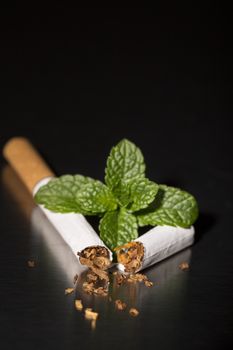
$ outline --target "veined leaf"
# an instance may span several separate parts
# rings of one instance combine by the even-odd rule
[[[117,193],[117,189],[120,185],[123,180],[125,183],[137,178],[144,177],[145,173],[145,168],[144,159],[140,149],[131,142],[126,139],[122,139],[115,147],[113,147],[107,160],[107,166],[105,170],[105,181],[108,187]]]
[[[64,175],[60,177],[52,179],[45,185],[40,188],[37,192],[34,198],[37,204],[42,204],[48,209],[55,212],[66,213],[73,212],[85,214],[89,214],[82,209],[76,199],[76,196],[83,186],[95,182],[95,180],[91,178],[80,175]]]
[[[94,215],[117,209],[117,203],[110,189],[105,185],[101,182],[97,180],[84,186],[77,192],[76,196],[76,200],[79,204],[83,211],[86,211]]]
[[[138,215],[138,222],[139,226],[143,226],[150,225],[154,226],[159,225],[163,225],[178,226],[186,228],[191,226],[196,220],[198,216],[198,208],[197,203],[194,197],[190,194],[177,188],[171,187],[164,185],[159,185],[159,192],[155,199],[155,201],[153,204],[153,209],[151,208],[146,209],[145,212]]]
[[[137,211],[145,208],[154,200],[160,186],[146,178],[141,178],[134,181],[133,181],[130,187],[131,193],[131,198],[130,198],[133,203],[130,207],[130,211]]]

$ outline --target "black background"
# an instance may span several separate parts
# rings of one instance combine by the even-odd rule
[[[149,305],[137,320],[117,320],[110,314],[93,333],[77,315],[67,321],[66,316],[71,314],[70,308],[64,304],[62,281],[58,280],[59,270],[51,271],[47,260],[43,258],[43,248],[38,248],[36,258],[41,261],[34,278],[24,265],[29,257],[29,224],[18,214],[18,208],[2,182],[0,248],[2,321],[0,330],[2,349],[22,348],[74,348],[80,346],[91,348],[98,342],[103,349],[111,347],[156,347],[160,349],[180,348],[218,349],[232,344],[232,255],[233,251],[232,208],[232,157],[231,153],[232,129],[232,27],[228,9],[213,3],[186,5],[155,4],[155,8],[65,8],[61,1],[52,8],[38,7],[3,8],[1,12],[1,52],[0,56],[1,78],[1,105],[0,148],[12,136],[28,136],[57,174],[78,173],[103,179],[106,158],[111,147],[125,137],[136,143],[142,150],[145,156],[148,177],[158,182],[182,187],[196,196],[200,209],[200,216],[196,226],[196,243],[192,249],[191,269],[185,276],[187,285],[178,299],[173,294],[172,278],[156,300],[156,290],[150,291]],[[1,172],[6,164],[1,154]],[[185,301],[180,307],[180,297]],[[61,288],[58,294],[56,282]],[[179,275],[180,282],[184,275]]]

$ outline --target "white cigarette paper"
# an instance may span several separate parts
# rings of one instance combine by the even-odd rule
[[[142,270],[160,261],[161,261],[174,254],[193,244],[194,240],[194,235],[195,231],[193,226],[187,229],[179,227],[165,226],[156,226],[132,242],[138,242],[142,244],[144,249],[144,254],[142,260],[141,265],[135,272]],[[125,266],[122,264],[118,264],[118,268],[122,271],[125,271]]]
[[[47,218],[39,207],[35,207],[31,214],[31,222],[33,234],[32,239],[38,240],[38,237],[42,238],[45,243],[46,247],[56,263],[56,267],[60,269],[64,276],[67,280],[71,284],[76,274],[81,275],[82,272],[86,270],[85,266],[80,264],[78,258],[77,260],[77,255],[75,256],[70,248],[64,241],[64,240],[52,224]],[[32,245],[33,249],[38,249],[37,244]],[[37,255],[37,253],[34,255],[32,251],[32,256]]]
[[[76,253],[80,252],[86,248],[93,246],[99,246],[104,247],[108,250],[109,254],[110,260],[112,260],[112,253],[109,249],[100,238],[98,234],[94,230],[82,214],[72,213],[56,213],[49,210],[45,208],[41,205],[38,205],[52,224],[59,233],[63,239],[71,249],[77,258],[79,258]],[[48,183],[52,179],[49,177],[41,180],[35,187],[33,193],[35,194],[39,189],[39,188]]]

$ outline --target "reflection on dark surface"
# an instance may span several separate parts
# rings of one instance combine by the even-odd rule
[[[40,235],[46,247],[53,258],[58,268],[67,280],[67,282],[73,283],[72,282],[76,273],[79,275],[86,268],[80,264],[77,257],[73,253],[69,247],[64,241],[57,230],[53,226],[45,216],[38,206],[33,209],[31,216],[32,232],[33,235]]]
[[[24,185],[11,166],[7,165],[6,164],[3,168],[1,173],[1,177],[2,183],[9,193],[11,197],[11,199],[17,206],[19,212],[29,221],[31,216],[32,211],[35,206],[35,204],[31,196],[28,191]]]

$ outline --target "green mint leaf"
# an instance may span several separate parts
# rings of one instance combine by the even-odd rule
[[[130,207],[130,211],[134,212],[135,211],[146,208],[154,200],[157,193],[159,189],[159,185],[151,181],[146,178],[140,178],[142,179],[137,179],[133,181],[130,187],[131,193],[131,201],[133,202],[131,206]]]
[[[45,185],[40,188],[35,195],[34,199],[37,204],[42,204],[48,209],[55,212],[64,213],[74,212],[78,213],[87,214],[80,206],[76,199],[76,195],[82,187],[96,181],[91,178],[78,175],[64,175],[62,176],[51,180]]]
[[[106,213],[101,220],[99,226],[101,238],[111,250],[130,241],[137,238],[138,234],[137,229],[137,221],[136,217],[128,212],[125,208],[120,208],[122,209]]]
[[[78,191],[76,195],[76,199],[79,204],[83,210],[88,212],[93,215],[97,215],[103,213],[107,211],[111,211],[117,209],[117,203],[112,193],[108,187],[101,182],[97,180],[84,186]]]
[[[114,194],[117,187],[121,186],[121,181],[127,182],[137,178],[144,177],[145,175],[145,165],[143,156],[139,148],[131,142],[126,139],[122,139],[116,146],[112,148],[109,156],[107,160],[107,165],[105,171],[105,181],[108,187],[113,190]]]
[[[186,228],[191,226],[196,220],[198,216],[198,208],[197,203],[194,197],[190,194],[177,188],[171,187],[164,185],[159,185],[159,191],[151,207],[147,208],[144,213],[140,214],[138,217],[138,222],[139,226],[143,226],[150,225],[154,226],[157,225],[163,225],[178,226]]]

